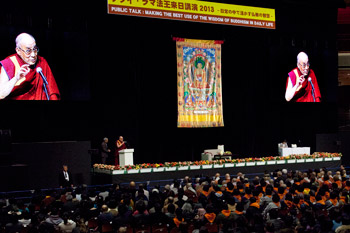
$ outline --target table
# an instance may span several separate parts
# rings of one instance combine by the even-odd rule
[[[279,155],[282,156],[286,156],[294,154],[299,154],[297,155],[304,154],[310,154],[310,147],[301,147],[291,148],[293,147],[283,148],[279,147]]]

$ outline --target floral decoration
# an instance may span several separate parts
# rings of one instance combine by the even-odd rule
[[[190,161],[176,162],[154,163],[146,163],[134,165],[118,166],[103,164],[94,164],[93,167],[94,169],[117,170],[145,169],[146,168],[177,167],[192,166],[213,165],[213,164],[217,165],[221,165],[234,163],[255,162],[259,162],[279,160],[311,159],[322,158],[327,158],[342,157],[341,153],[317,152],[316,152],[311,155],[307,154],[294,154],[282,157],[282,156],[255,157],[244,158],[228,159],[221,159],[209,161],[210,160]]]

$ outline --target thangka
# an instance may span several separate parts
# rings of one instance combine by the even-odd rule
[[[208,127],[220,127],[224,126],[223,119],[222,93],[221,78],[221,41],[195,40],[177,38],[176,47],[177,45],[177,65],[178,77],[177,82],[178,88],[178,127],[181,128]]]

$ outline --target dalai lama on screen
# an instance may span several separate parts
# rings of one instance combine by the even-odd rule
[[[16,37],[16,54],[10,56],[0,62],[1,67],[0,74],[0,99],[21,100],[60,100],[60,93],[53,75],[47,61],[42,57],[38,55],[39,50],[36,44],[34,37],[26,33],[22,33]]]
[[[297,68],[293,69],[292,71],[288,73],[288,77],[286,86],[285,99],[292,102],[321,102],[321,96],[317,80],[314,71],[310,67],[309,60],[307,54],[303,52],[300,52],[297,57]]]

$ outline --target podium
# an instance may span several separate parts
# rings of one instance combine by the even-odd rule
[[[119,153],[119,162],[120,166],[131,165],[133,165],[133,155],[134,149],[123,149],[125,150],[120,150]]]

